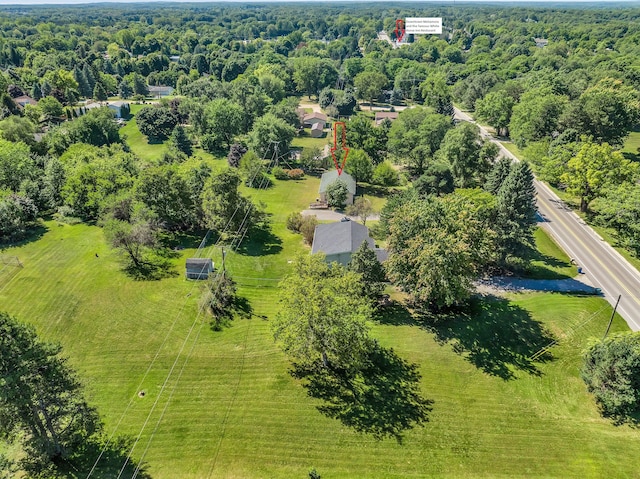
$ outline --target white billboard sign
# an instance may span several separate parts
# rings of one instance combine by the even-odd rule
[[[405,30],[406,34],[442,34],[442,18],[412,17],[405,18]]]

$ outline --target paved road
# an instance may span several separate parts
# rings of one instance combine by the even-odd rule
[[[546,184],[537,180],[535,182],[538,210],[542,220],[541,224],[572,259],[585,270],[588,282],[601,289],[606,300],[613,305],[617,302],[618,295],[623,295],[617,310],[633,331],[640,331],[640,274],[635,268],[607,243],[574,212],[564,204]],[[517,161],[516,157],[481,127],[482,135],[499,145],[502,155]],[[455,108],[455,118],[466,121],[473,121],[470,116]]]
[[[309,209],[301,211],[301,216],[315,216],[320,221],[339,221],[345,217],[349,218],[353,221],[360,221],[360,218],[356,216],[349,216],[344,213],[332,210],[326,209]],[[379,214],[374,214],[367,217],[367,220],[379,220]]]
[[[584,282],[584,275],[580,275],[575,278],[554,280],[552,279],[532,279],[497,276],[476,281],[476,286],[479,291],[498,292],[539,291],[558,292],[592,294],[596,294],[596,289],[592,286]]]
[[[388,42],[394,49],[399,48],[400,45],[395,42],[391,40],[387,33],[384,31],[380,31],[382,32],[378,32],[378,39],[384,41]]]

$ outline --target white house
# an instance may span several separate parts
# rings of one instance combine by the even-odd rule
[[[348,193],[346,200],[346,204],[349,205],[353,204],[355,193],[356,195],[356,180],[350,175],[343,171],[340,173],[336,170],[332,170],[322,174],[319,192],[320,201],[326,202],[326,191],[328,186],[336,180],[340,180],[346,184]]]

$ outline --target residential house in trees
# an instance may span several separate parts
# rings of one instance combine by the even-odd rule
[[[319,190],[319,200],[326,203],[327,199],[326,194],[327,187],[335,181],[339,179],[346,184],[348,193],[345,203],[349,205],[353,204],[355,193],[356,195],[356,180],[350,175],[343,171],[340,173],[336,170],[331,170],[322,174]]]
[[[347,265],[351,260],[352,254],[356,252],[363,242],[366,242],[370,249],[374,251],[379,261],[382,262],[387,259],[387,251],[376,247],[374,240],[370,237],[368,228],[357,222],[345,218],[339,222],[317,225],[314,234],[312,246],[312,254],[323,252],[327,262],[337,262],[343,265]]]

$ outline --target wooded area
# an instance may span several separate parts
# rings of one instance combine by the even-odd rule
[[[303,383],[310,397],[323,402],[318,410],[356,432],[398,440],[429,421],[432,403],[421,388],[423,363],[405,360],[370,330],[418,324],[442,345],[455,338],[457,351],[490,377],[512,380],[514,370],[537,373],[532,356],[553,338],[526,312],[503,300],[478,304],[474,282],[484,274],[531,274],[541,256],[537,242],[534,173],[576,201],[587,219],[614,230],[621,244],[640,256],[640,152],[628,149],[640,126],[640,29],[638,8],[502,7],[483,5],[139,4],[89,7],[12,6],[0,7],[0,247],[10,249],[36,242],[52,225],[96,228],[120,261],[120,270],[103,273],[114,281],[164,284],[176,279],[176,258],[195,241],[226,248],[257,281],[278,281],[254,296],[267,303],[272,335],[293,363],[292,376]],[[55,345],[43,342],[17,318],[0,312],[0,329],[11,332],[4,344],[21,354],[0,354],[3,392],[0,397],[1,438],[20,443],[26,458],[5,463],[9,475],[20,469],[41,478],[87,468],[87,457],[104,447],[111,461],[139,471],[144,462],[128,464],[127,445],[110,445],[101,434],[97,412],[86,404],[79,381]],[[350,148],[344,171],[353,177],[361,194],[345,209],[349,190],[342,180],[327,185],[325,205],[359,218],[389,253],[384,268],[364,242],[346,269],[308,254],[319,221],[301,212],[317,196],[318,176],[332,167],[326,128],[333,120],[345,121],[347,142],[334,151],[338,165]],[[637,388],[601,392],[607,364],[637,365],[637,340],[610,340],[590,349],[582,375],[604,411],[619,422],[632,422],[639,406]],[[222,336],[235,317],[258,321],[240,279],[224,269],[224,251],[193,313],[208,313],[211,329]],[[443,17],[443,35],[408,35],[407,44],[394,45],[396,18]],[[474,123],[454,121],[454,108],[470,112],[527,161],[511,164]],[[495,343],[465,325],[480,319],[491,334],[501,335],[495,319],[508,320],[510,337],[497,355],[488,357]],[[314,137],[304,117],[311,113],[323,116],[319,137]],[[28,370],[30,382],[21,386],[15,379],[15,368]],[[57,405],[55,421],[46,425],[49,403]],[[617,376],[618,384],[637,380],[637,376]],[[61,386],[46,392],[46,380]],[[97,246],[88,256],[100,260]],[[6,456],[0,447],[0,467]]]

